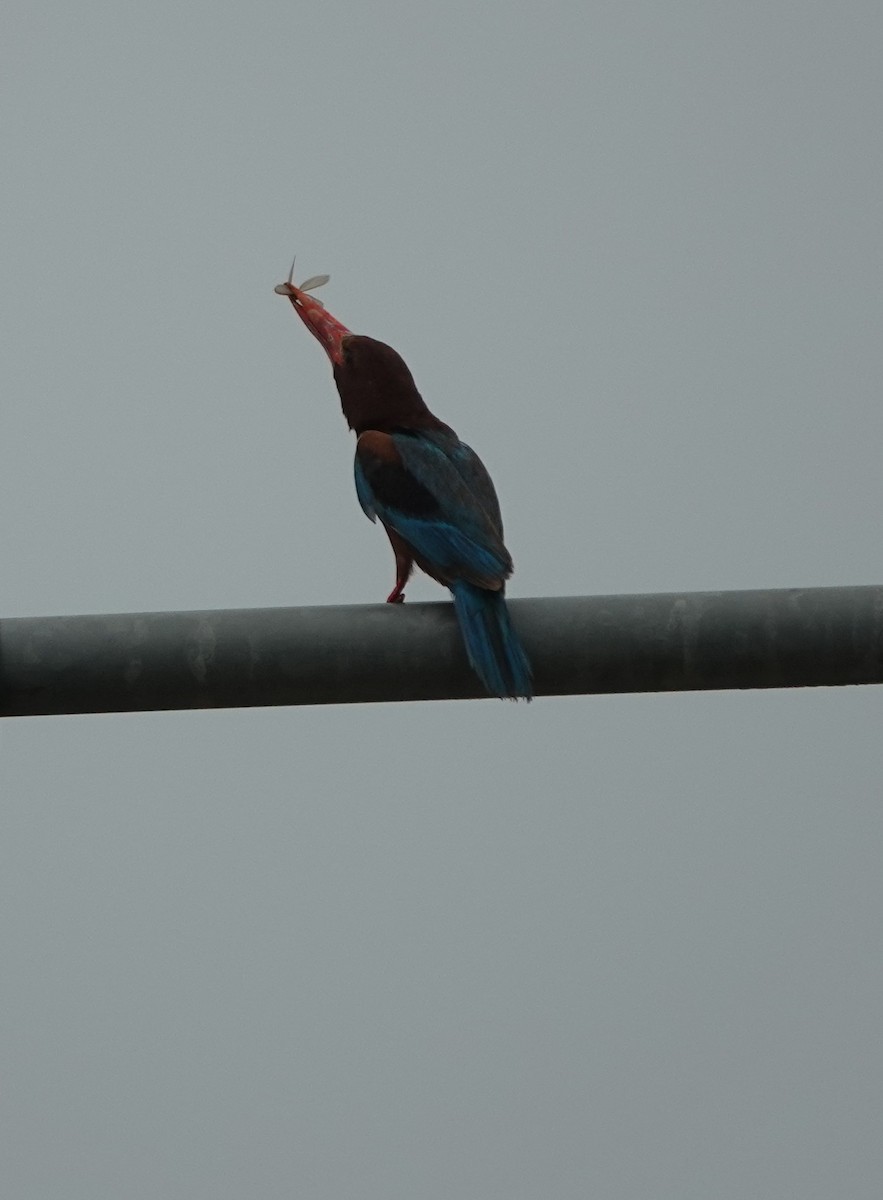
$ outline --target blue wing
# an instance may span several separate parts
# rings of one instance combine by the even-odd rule
[[[512,572],[512,562],[503,542],[499,505],[490,477],[477,455],[451,434],[398,432],[391,435],[370,430],[359,437],[355,467],[356,487],[361,507],[372,520],[378,515],[384,524],[399,534],[410,545],[419,564],[446,582],[462,580],[496,590]]]

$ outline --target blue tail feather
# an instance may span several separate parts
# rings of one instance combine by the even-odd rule
[[[451,586],[455,609],[470,663],[489,693],[504,698],[531,698],[532,692],[530,662],[512,625],[502,592],[483,589],[460,580]]]

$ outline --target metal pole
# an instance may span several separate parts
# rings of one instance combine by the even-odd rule
[[[0,716],[200,708],[428,700],[480,697],[483,690],[469,669],[450,603],[404,604],[5,619],[0,622]],[[533,662],[537,695],[845,685],[883,683],[883,587],[858,587],[510,600],[511,613]]]

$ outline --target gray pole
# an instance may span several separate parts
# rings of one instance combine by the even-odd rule
[[[400,606],[376,605],[6,619],[0,622],[0,716],[173,709],[476,698],[484,694],[466,661],[450,603],[409,603]],[[883,587],[858,587],[510,600],[510,610],[534,665],[536,695],[841,685],[883,683]]]

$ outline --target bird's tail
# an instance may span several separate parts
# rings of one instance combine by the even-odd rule
[[[489,693],[504,698],[523,698],[530,700],[532,694],[531,667],[525,651],[513,627],[502,591],[491,591],[459,580],[451,586],[455,609],[470,663]]]

